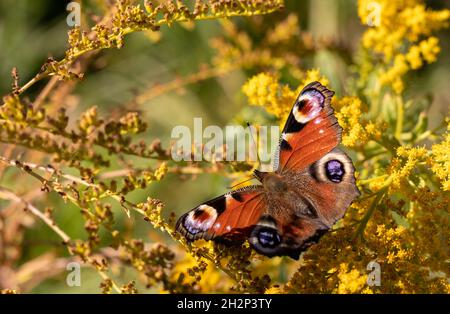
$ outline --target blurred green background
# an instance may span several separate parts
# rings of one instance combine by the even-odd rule
[[[84,80],[78,83],[74,94],[81,99],[77,111],[82,111],[94,105],[99,106],[100,116],[126,103],[136,94],[157,83],[163,83],[196,72],[201,64],[210,63],[215,51],[209,45],[210,40],[223,32],[218,21],[201,21],[192,29],[177,25],[161,28],[161,40],[154,42],[144,33],[136,33],[126,37],[124,46],[121,50],[113,49],[104,51],[88,69]],[[17,67],[22,85],[35,75],[49,55],[59,60],[67,47],[66,1],[42,0],[0,0],[0,94],[5,95],[11,91],[11,68]],[[138,108],[149,126],[147,142],[160,137],[164,147],[169,146],[171,129],[179,124],[193,127],[193,117],[203,117],[203,126],[212,125],[224,126],[243,117],[252,121],[267,119],[267,115],[257,108],[248,109],[245,97],[241,93],[241,86],[255,72],[236,70],[222,77],[211,79],[185,87],[182,92],[170,92],[146,102]],[[356,1],[342,0],[312,0],[308,1],[286,0],[286,10],[264,17],[264,22],[274,26],[292,12],[298,15],[302,30],[310,31],[315,38],[323,37],[332,38],[355,51],[358,46],[361,34],[364,30],[356,13]],[[131,200],[144,200],[147,195],[156,196],[164,202],[168,210],[179,214],[205,200],[225,192],[231,182],[217,175],[202,174],[195,180],[183,181],[173,175],[143,191],[132,193]],[[447,113],[450,96],[448,85],[450,78],[450,30],[439,33],[442,50],[438,61],[410,75],[409,86],[405,93],[411,95],[432,93],[434,97],[430,118],[431,124],[436,123]],[[334,53],[325,51],[305,61],[304,68],[318,68],[330,79],[331,87],[341,94],[349,70],[342,59]],[[58,240],[51,230],[41,223],[37,223],[27,231],[21,259],[26,260],[50,250],[55,250],[54,243]],[[34,293],[65,293],[98,292],[99,279],[93,270],[84,269],[82,273],[82,286],[70,288],[65,283],[65,276],[46,281],[33,289]],[[50,201],[56,205],[55,215],[59,224],[71,237],[85,238],[81,217],[77,209],[55,197]],[[116,218],[122,228],[148,241],[150,225],[138,220],[132,225],[119,209],[115,208]],[[427,5],[436,9],[450,6],[450,1],[427,1]],[[95,14],[95,1],[83,1],[83,9]],[[34,85],[27,95],[32,99],[43,86],[43,82]],[[244,28],[250,25],[244,18],[235,18],[235,22]],[[122,278],[133,278],[134,273],[125,273]],[[25,193],[28,187],[25,181],[21,191]],[[2,180],[14,180],[12,175]],[[46,207],[46,200],[39,205]],[[148,161],[140,161],[144,165]]]

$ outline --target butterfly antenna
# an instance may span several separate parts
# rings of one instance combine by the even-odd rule
[[[252,177],[250,178],[245,180],[241,182],[240,182],[228,187],[227,188],[231,190],[238,186],[250,181],[254,179],[254,177]]]
[[[248,122],[246,123],[250,131],[251,132],[249,132],[255,148],[256,150],[256,154],[259,167],[261,165],[261,161],[259,156],[258,147],[257,143],[253,135],[252,130],[251,124]]]
[[[261,162],[258,151],[258,147],[252,132],[251,124],[248,122],[246,123],[249,128],[250,132],[249,133],[255,148],[256,148],[256,152],[258,165],[261,165]],[[236,187],[252,180],[255,179],[255,175],[254,175],[251,177],[243,181],[228,187],[229,189],[233,189]],[[257,170],[255,170],[255,172],[260,172]],[[257,179],[257,176],[256,177]]]

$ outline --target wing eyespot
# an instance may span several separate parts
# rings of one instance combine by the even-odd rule
[[[301,124],[305,124],[318,116],[324,107],[325,99],[324,95],[316,89],[309,89],[302,92],[299,97],[294,106],[292,112],[294,116],[296,121]]]
[[[254,228],[251,233],[249,241],[253,248],[259,253],[270,257],[279,254],[279,247],[282,243],[282,239],[278,231],[275,220],[270,216],[263,216],[259,222]]]
[[[260,245],[265,248],[274,248],[280,244],[281,243],[281,239],[278,233],[275,229],[269,228],[262,228],[258,231],[257,236],[257,238]]]
[[[354,172],[352,163],[349,157],[344,153],[338,149],[334,149],[334,150],[320,159],[316,162],[310,165],[307,170],[309,175],[317,182],[329,182],[338,184],[345,181],[349,181]]]
[[[328,161],[324,164],[325,172],[326,176],[331,182],[338,183],[342,182],[343,179],[345,174],[345,168],[342,162],[336,159],[333,159]]]

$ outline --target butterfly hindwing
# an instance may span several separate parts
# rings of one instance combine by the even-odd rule
[[[250,186],[238,190],[232,191],[198,206],[180,217],[176,225],[176,229],[184,235],[188,240],[192,241],[198,239],[232,238],[234,239],[247,237],[249,233],[261,216],[265,208],[263,190],[261,186]]]
[[[351,160],[342,150],[335,148],[317,161],[312,164],[300,174],[304,177],[304,181],[310,188],[298,191],[311,200],[311,204],[317,209],[318,217],[326,226],[331,227],[335,222],[341,218],[354,199],[360,195],[360,193],[356,185],[354,173],[354,167]]]
[[[249,241],[253,248],[259,253],[270,257],[277,256],[289,256],[294,259],[299,259],[300,254],[313,244],[317,242],[320,237],[329,229],[318,220],[307,217],[299,217],[294,214],[290,217],[285,215],[281,216],[266,215],[257,223],[250,236]]]

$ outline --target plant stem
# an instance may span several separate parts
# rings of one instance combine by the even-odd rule
[[[401,141],[401,135],[403,130],[404,112],[404,105],[403,100],[401,96],[397,96],[396,98],[397,110],[395,136],[397,139],[397,140]]]
[[[367,224],[374,212],[378,205],[384,197],[386,193],[387,188],[382,188],[384,189],[377,192],[379,193],[373,194],[376,196],[370,207],[360,222],[360,224],[358,227],[354,238],[363,237],[363,233]]]
[[[0,186],[0,198],[12,201],[16,203],[20,203],[24,204],[26,210],[27,210],[42,221],[51,229],[62,239],[64,244],[68,244],[71,240],[71,238],[49,217],[42,212],[37,208],[11,191],[5,188]],[[117,285],[104,271],[97,269],[98,273],[104,280],[108,279],[111,280],[114,290],[118,293],[122,292],[120,288]]]

